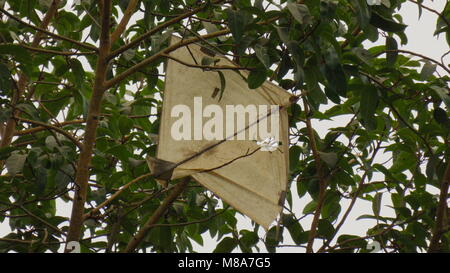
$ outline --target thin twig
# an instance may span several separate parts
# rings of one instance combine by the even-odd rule
[[[62,129],[52,125],[37,121],[27,119],[19,117],[14,117],[14,119],[22,122],[29,123],[35,125],[41,126],[42,128],[49,129],[53,130],[63,135],[73,142],[80,150],[83,148],[80,142],[72,135],[66,131]]]
[[[440,17],[447,25],[450,31],[450,22],[449,22],[444,14],[439,12],[438,11],[428,7],[414,0],[409,0],[409,1],[414,3],[427,10],[433,13],[434,13]]]
[[[448,68],[440,62],[432,58],[409,50],[405,50],[397,49],[396,50],[392,49],[393,50],[385,50],[378,53],[374,56],[376,57],[384,53],[394,52],[403,53],[409,54],[414,56],[423,58],[423,59],[427,60],[436,64],[442,68],[449,74],[450,74],[450,69]]]
[[[90,52],[78,52],[62,51],[52,50],[44,48],[36,47],[29,46],[24,44],[17,44],[17,45],[25,49],[36,52],[41,53],[54,55],[69,56],[77,56],[92,55],[97,53],[92,51]],[[16,44],[12,44],[12,45],[16,45]]]
[[[17,136],[19,136],[36,133],[45,130],[49,128],[44,126],[39,126],[37,127],[36,127],[20,131],[18,131],[14,134]],[[73,120],[71,121],[64,121],[57,125],[53,125],[47,124],[47,125],[52,127],[50,128],[57,127],[62,127],[67,125],[76,124],[80,124],[85,122],[85,120]],[[36,123],[33,124],[36,125]]]
[[[163,30],[172,25],[177,23],[186,18],[207,8],[211,4],[216,4],[221,2],[224,0],[216,0],[216,1],[202,5],[202,6],[180,15],[161,24],[153,28],[144,34],[135,39],[129,43],[112,52],[108,58],[111,59],[130,49],[139,45],[143,41],[155,34]]]
[[[308,253],[313,253],[313,246],[316,235],[319,220],[323,204],[325,197],[327,185],[327,180],[324,175],[323,168],[317,145],[316,146],[315,134],[311,123],[310,114],[308,103],[305,97],[303,97],[303,102],[305,111],[307,131],[311,149],[315,163],[316,170],[319,180],[319,193],[316,210],[313,219],[309,233],[307,246],[306,251]]]
[[[23,25],[27,26],[35,30],[57,39],[65,41],[92,51],[98,52],[98,50],[96,47],[86,44],[81,43],[77,41],[51,32],[44,29],[40,27],[35,26],[24,21],[19,18],[19,17],[15,16],[2,8],[0,8],[0,12]]]
[[[183,191],[186,187],[190,180],[189,175],[180,182],[174,186],[172,190],[169,194],[144,225],[139,231],[129,242],[125,250],[124,251],[125,253],[134,252],[135,250],[145,237],[150,229],[154,226],[169,207]]]
[[[190,67],[196,68],[200,68],[206,70],[213,70],[211,71],[218,70],[252,70],[253,68],[242,67],[225,65],[210,66],[206,65],[191,64],[183,61],[177,58],[167,54],[163,54],[160,56],[165,57],[171,59],[183,65]]]

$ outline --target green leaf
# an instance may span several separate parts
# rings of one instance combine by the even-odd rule
[[[340,196],[336,194],[327,194],[323,207],[321,211],[322,218],[329,220],[331,222],[335,220],[338,217],[341,210],[341,207],[339,203],[340,199]]]
[[[50,7],[53,1],[51,0],[39,0],[39,3],[40,5],[45,7],[48,8]]]
[[[128,158],[131,157],[131,153],[128,151],[124,145],[117,145],[107,150],[106,152],[115,156],[119,159],[124,162],[128,162]]]
[[[227,15],[228,25],[232,34],[234,39],[235,39],[236,43],[240,43],[242,39],[244,32],[244,30],[249,21],[247,13],[241,10],[237,11],[236,10],[228,9],[227,11]]]
[[[16,147],[7,146],[7,147],[0,148],[0,160],[4,160],[8,158],[12,152],[16,150],[18,148]]]
[[[134,49],[129,49],[125,51],[122,56],[123,56],[126,61],[129,61],[134,58],[136,54],[136,50]]]
[[[435,73],[437,65],[432,63],[428,61],[425,61],[425,63],[421,71],[420,75],[420,79],[423,81],[427,80]]]
[[[326,52],[324,57],[325,65],[325,74],[327,79],[329,83],[328,88],[340,96],[345,97],[347,89],[347,81],[346,76],[343,69],[336,51],[333,47],[329,47]]]
[[[8,159],[7,159],[5,164],[9,174],[12,176],[14,176],[19,173],[22,172],[23,167],[27,157],[28,156],[24,154],[20,154],[16,151],[12,153]]]
[[[396,61],[398,56],[398,52],[395,50],[398,50],[398,45],[396,40],[392,37],[388,36],[387,38],[386,36],[386,47],[387,51],[386,56],[387,62],[390,66],[394,65]]]
[[[75,83],[77,87],[81,87],[85,79],[85,72],[82,65],[80,61],[76,59],[70,59],[69,62],[69,64],[74,75],[76,83],[75,81]]]
[[[225,77],[223,73],[224,72],[218,71],[217,71],[219,75],[221,87],[220,90],[219,97],[218,101],[220,102],[223,96],[226,86],[226,82]]]
[[[303,177],[301,176],[299,176],[297,180],[297,193],[299,197],[302,197],[307,193],[308,189],[308,185],[307,181],[303,181],[301,178]]]
[[[287,4],[287,7],[292,16],[301,24],[311,24],[312,22],[312,17],[307,6],[303,4],[299,4],[291,2]]]
[[[0,91],[6,91],[11,89],[12,87],[11,74],[7,66],[2,63],[0,63]]]
[[[370,219],[375,220],[379,219],[379,218],[373,215],[364,214],[359,216],[355,219],[358,220]]]
[[[434,119],[439,123],[443,125],[447,125],[449,123],[449,119],[446,111],[439,107],[437,107],[433,112]]]
[[[284,214],[283,217],[283,221],[282,221],[284,225],[288,230],[291,236],[295,243],[299,245],[306,243],[308,239],[307,233],[305,232],[299,223],[292,215],[288,215]]]
[[[247,80],[248,86],[251,89],[255,89],[261,86],[265,81],[267,77],[267,73],[265,69],[254,69],[256,70],[252,70],[249,75]]]
[[[318,68],[317,64],[314,62],[307,62],[307,65],[304,70],[305,82],[307,87],[308,93],[308,97],[312,99],[311,100],[312,104],[316,105],[316,107],[321,104],[326,104],[327,102],[327,98],[320,86],[319,83],[319,79],[320,71]]]
[[[434,90],[436,93],[442,100],[446,106],[449,111],[450,109],[450,93],[449,95],[446,89],[439,86],[431,86],[430,88]]]
[[[382,16],[373,10],[372,11],[372,15],[370,21],[371,24],[376,27],[388,32],[402,32],[406,29],[407,25],[401,24],[396,22],[391,19],[386,18]]]
[[[269,56],[267,52],[267,48],[259,44],[256,44],[254,49],[257,57],[264,66],[268,69],[270,68],[270,60]]]
[[[67,164],[62,167],[63,168],[58,169],[58,170],[55,176],[56,187],[60,190],[65,189],[69,183],[72,179],[73,178],[70,177],[74,175],[74,171],[72,165],[68,164]]]
[[[206,56],[204,56],[201,61],[201,65],[206,66],[211,66],[209,65],[214,64],[215,60],[216,59]]]
[[[264,11],[264,5],[263,7],[264,0],[255,0],[254,5],[254,6],[260,10]]]
[[[283,43],[288,44],[290,42],[289,35],[289,29],[286,27],[276,27],[275,25],[275,28],[279,37]]]
[[[352,49],[352,52],[359,58],[367,64],[369,64],[369,62],[373,57],[368,50],[358,47],[356,47]]]
[[[366,3],[365,4],[366,0],[351,0],[350,2],[353,7],[355,8],[355,12],[358,23],[362,28],[364,28],[368,25],[370,18],[370,12]]]
[[[213,252],[214,253],[229,253],[238,246],[238,242],[235,238],[227,237],[226,237],[222,239],[222,240],[217,246]]]
[[[296,170],[298,167],[298,165],[300,157],[302,150],[299,146],[291,146],[289,150],[289,168],[291,171],[291,172]]]
[[[239,240],[242,245],[249,249],[255,245],[259,242],[259,238],[257,233],[255,232],[251,232],[247,230],[241,230],[240,233],[242,235]]]
[[[345,235],[340,235],[337,240],[337,241],[340,246],[347,247],[363,248],[364,249],[366,247],[367,243],[364,239],[354,235],[349,235],[343,234]]]
[[[328,98],[334,103],[336,104],[340,104],[341,102],[339,95],[336,93],[335,89],[327,87],[325,87],[325,93]]]
[[[401,151],[400,151],[398,155],[394,157],[393,165],[390,169],[391,172],[401,172],[405,170],[409,169],[415,166],[417,160],[415,155],[409,152]]]
[[[58,147],[58,143],[54,136],[52,135],[48,136],[45,140],[45,144],[47,148],[51,151],[52,151],[56,148]]]
[[[377,192],[374,197],[372,203],[372,209],[374,213],[375,216],[378,217],[380,216],[380,212],[381,208],[382,197],[383,193],[379,192]]]
[[[208,34],[211,33],[213,33],[219,31],[218,27],[216,25],[209,22],[202,22],[202,23]]]
[[[338,161],[338,157],[336,153],[331,153],[319,152],[320,158],[330,167],[332,168],[337,165],[336,164]]]
[[[30,75],[32,71],[32,57],[27,50],[17,45],[9,44],[0,44],[0,55],[4,55],[4,54],[12,56],[16,61],[20,62],[23,66],[20,66],[25,74]]]
[[[333,226],[328,220],[324,219],[320,219],[318,223],[318,235],[324,238],[328,238],[326,239],[332,238],[330,237],[334,235],[334,233],[335,230]]]
[[[317,205],[317,202],[314,200],[313,200],[307,204],[304,208],[302,213],[305,214],[313,213],[316,209]]]
[[[17,61],[30,65],[31,65],[31,62],[32,58],[28,51],[22,47],[17,45],[9,44],[0,44],[0,55],[5,54],[13,56]]]
[[[120,115],[119,120],[119,129],[122,135],[124,136],[130,133],[131,129],[133,128],[134,124],[133,120],[123,115]]]
[[[43,168],[44,167],[40,167],[35,170],[36,178],[36,189],[38,194],[43,193],[47,184],[48,180],[48,173],[47,169]]]
[[[361,91],[360,111],[364,127],[365,126],[368,130],[375,130],[376,126],[375,112],[378,104],[379,99],[378,95],[377,90],[373,85],[369,85]]]
[[[274,226],[266,233],[265,244],[266,247],[269,253],[273,253],[276,252],[276,245],[277,247],[282,240],[283,242],[282,233],[283,229],[279,229],[275,226]]]

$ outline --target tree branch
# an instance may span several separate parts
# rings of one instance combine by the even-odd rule
[[[321,160],[318,149],[316,144],[314,131],[311,123],[310,114],[308,103],[305,97],[303,97],[303,102],[305,110],[307,131],[310,144],[316,167],[317,172],[319,179],[319,193],[317,205],[309,233],[307,246],[305,251],[308,253],[313,253],[313,246],[316,235],[318,224],[320,217],[321,211],[325,197],[327,185],[327,180],[325,177]]]
[[[448,73],[450,74],[450,69],[438,61],[431,58],[422,54],[416,53],[412,51],[406,50],[402,50],[399,49],[395,50],[386,50],[376,55],[378,55],[389,52],[394,52],[405,53],[413,55],[417,57],[420,57],[427,60],[432,62],[438,65],[442,68]]]
[[[124,185],[112,195],[107,199],[96,207],[84,215],[83,216],[84,219],[91,217],[97,213],[101,208],[103,208],[109,204],[117,198],[118,196],[132,185],[140,181],[145,178],[150,177],[154,174],[148,173],[147,173],[136,178]]]
[[[450,176],[450,161],[449,161],[446,168],[443,179],[441,183],[439,201],[436,214],[436,218],[435,225],[429,247],[428,252],[431,253],[435,252],[439,252],[440,249],[439,242],[444,231],[446,223],[443,221],[447,212],[447,201],[449,192]]]
[[[124,31],[129,21],[135,10],[137,5],[139,2],[139,0],[130,0],[122,18],[120,22],[114,31],[111,35],[111,44],[114,44],[120,36]]]
[[[23,44],[17,44],[21,47],[28,50],[40,53],[55,55],[68,56],[75,56],[92,55],[97,53],[95,52],[79,52],[61,51],[45,49],[46,48],[33,47]]]
[[[36,131],[40,131],[46,129],[48,129],[56,131],[56,132],[61,134],[68,138],[70,140],[77,146],[82,150],[83,146],[81,144],[76,138],[66,131],[53,125],[52,125],[42,122],[31,120],[15,116],[14,119],[23,122],[35,125],[40,126],[40,127],[29,129],[29,131],[35,130]],[[39,130],[35,129],[39,128]]]
[[[65,235],[65,232],[64,232],[57,227],[48,222],[40,217],[35,215],[28,210],[23,206],[18,206],[18,207],[31,217],[47,226],[48,227],[52,229],[61,235]]]
[[[83,147],[77,163],[77,170],[75,179],[76,189],[73,203],[67,242],[80,240],[83,223],[84,207],[88,191],[89,167],[92,157],[92,153],[96,138],[96,132],[99,120],[102,97],[106,89],[105,85],[108,63],[107,56],[109,55],[111,46],[109,29],[111,10],[111,1],[107,0],[99,1],[102,5],[101,29],[99,55],[97,60],[92,97],[89,104],[89,108],[86,123]]]
[[[37,125],[39,126],[37,127],[15,132],[15,136],[22,136],[24,135],[36,133],[50,128],[51,129],[55,128],[56,127],[62,127],[67,125],[84,123],[86,121],[84,120],[74,120],[70,121],[65,121],[55,125],[46,124],[46,126]],[[32,124],[36,125],[41,122],[39,122],[31,121],[33,122]],[[30,123],[32,122],[24,121]]]
[[[125,253],[134,252],[135,250],[145,237],[150,229],[158,222],[161,217],[176,199],[183,191],[186,187],[190,180],[189,175],[180,182],[174,186],[172,190],[153,214],[139,231],[129,242],[125,250],[124,251]]]

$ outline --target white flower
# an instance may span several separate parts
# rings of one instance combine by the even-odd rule
[[[267,151],[271,152],[275,151],[278,147],[279,145],[277,141],[272,137],[269,137],[262,141],[257,141],[257,145],[258,145],[262,148],[259,150],[263,151]]]
[[[373,5],[381,5],[382,0],[366,0],[367,4],[372,6]]]
[[[346,24],[339,21],[338,25],[338,29],[337,31],[339,35],[343,36],[347,33],[348,29],[347,25]]]

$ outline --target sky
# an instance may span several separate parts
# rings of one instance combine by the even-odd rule
[[[409,2],[404,4],[400,12],[403,18],[405,24],[407,24],[406,34],[409,40],[408,44],[400,49],[409,50],[420,53],[435,59],[440,60],[442,55],[449,50],[448,46],[443,35],[438,38],[433,36],[436,23],[437,15],[424,10],[420,21],[418,18],[418,9],[416,4]],[[372,210],[371,203],[366,201],[358,201],[341,230],[339,234],[346,234],[365,235],[365,231],[369,228],[373,226],[373,221],[365,220],[356,220],[357,217],[363,214],[371,214]],[[329,129],[335,127],[344,126],[348,121],[350,117],[346,116],[341,116],[331,121],[321,120],[313,120],[313,126],[321,137],[325,136]],[[203,234],[204,242],[203,247],[192,241],[194,248],[197,252],[212,252],[217,244],[215,240],[210,237],[208,232]],[[311,200],[305,197],[300,199],[294,197],[293,204],[294,202],[293,211],[297,212],[297,216],[301,215],[304,206]],[[444,8],[446,1],[442,0],[425,0],[424,4],[429,7],[439,11]],[[71,205],[68,203],[58,202],[58,215],[70,217]],[[242,216],[238,216],[238,229],[252,229],[251,221],[247,218]],[[386,205],[390,204],[390,198],[383,198],[381,215],[389,214],[393,215],[393,211]],[[292,247],[277,248],[277,252],[304,252],[304,248]],[[10,232],[7,219],[0,226],[0,236],[4,236]],[[312,217],[306,217],[301,223],[304,229],[308,230]],[[282,245],[291,245],[293,243],[289,236],[285,236],[285,240]],[[387,155],[382,155],[375,160],[378,162],[383,162]],[[346,209],[348,202],[341,202],[342,212]],[[333,106],[331,104],[320,107],[323,111]],[[259,244],[261,250],[265,251],[263,244]],[[445,63],[449,64],[450,56],[448,56]],[[293,192],[296,192],[295,183],[293,183]],[[264,237],[264,233],[261,229],[260,237]],[[139,14],[136,14],[133,19],[139,18]],[[430,188],[430,192],[435,192],[435,189]],[[317,241],[315,245],[320,245]]]

